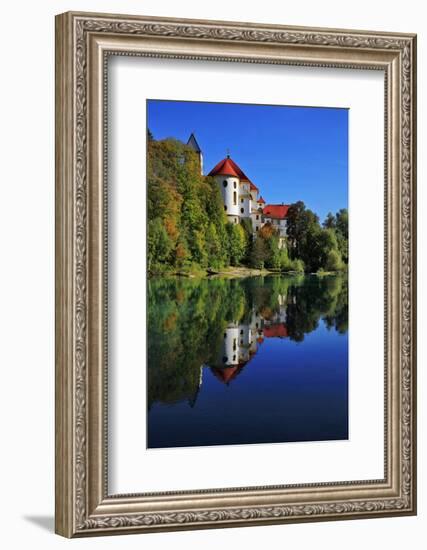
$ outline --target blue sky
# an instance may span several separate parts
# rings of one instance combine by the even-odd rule
[[[259,188],[267,203],[291,203],[301,200],[323,220],[329,211],[335,213],[341,208],[348,208],[348,109],[279,106],[148,100],[148,126],[156,140],[171,137],[187,142],[189,136],[193,131],[203,152],[205,175],[230,151],[230,156]]]

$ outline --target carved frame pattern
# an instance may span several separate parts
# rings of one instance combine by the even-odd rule
[[[414,514],[416,485],[415,454],[415,104],[416,39],[413,35],[293,28],[249,24],[74,13],[57,16],[57,202],[57,319],[56,414],[57,440],[56,531],[67,537],[101,534],[199,528],[392,515]],[[399,350],[399,371],[393,381],[398,398],[398,456],[389,457],[398,465],[394,479],[394,492],[390,492],[391,480],[386,477],[388,497],[369,492],[369,487],[375,485],[375,480],[363,481],[366,492],[352,495],[350,488],[358,483],[305,485],[289,487],[295,493],[313,488],[317,490],[317,498],[300,496],[299,501],[268,505],[260,499],[260,505],[242,506],[237,498],[224,505],[226,490],[192,492],[197,503],[180,509],[178,504],[141,510],[138,495],[107,496],[105,479],[105,446],[93,454],[88,445],[94,439],[90,415],[98,415],[98,424],[102,424],[102,399],[99,395],[92,406],[88,371],[91,367],[89,326],[91,305],[89,256],[92,226],[89,219],[93,201],[89,188],[92,139],[88,128],[91,123],[90,75],[94,40],[103,35],[116,40],[118,47],[102,54],[163,56],[251,63],[283,63],[327,67],[384,69],[397,109],[392,107],[390,97],[386,98],[386,120],[393,117],[400,129],[386,140],[385,152],[396,175],[389,174],[394,194],[399,200],[398,216],[386,236],[397,251],[393,266],[399,276],[399,298],[393,308],[393,326],[398,328]],[[136,52],[124,41],[129,38],[133,41],[148,38],[192,41],[196,45],[214,41],[217,52],[213,55],[168,52]],[[222,45],[232,42],[252,46],[266,45],[296,47],[294,56],[232,56],[222,53]],[[348,488],[348,496],[343,492],[338,499],[320,497],[321,491],[335,486],[339,489]],[[341,53],[341,58],[334,62],[327,50]],[[100,394],[106,374],[98,371]],[[240,488],[237,492],[256,492],[256,488]],[[98,477],[97,490],[92,487],[92,477]],[[204,493],[209,493],[210,502],[202,503]],[[96,83],[98,91],[106,84],[99,79]],[[215,495],[220,498],[221,506],[215,507]],[[375,54],[383,55],[380,65]],[[367,60],[359,52],[371,54]],[[97,441],[105,445],[105,435]],[[169,493],[179,498],[185,493]]]

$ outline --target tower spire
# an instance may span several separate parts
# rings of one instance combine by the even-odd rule
[[[229,148],[226,149],[227,157],[228,158],[230,158],[230,152]]]

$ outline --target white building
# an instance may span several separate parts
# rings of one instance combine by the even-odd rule
[[[221,193],[224,209],[229,222],[237,224],[244,219],[251,219],[254,236],[266,224],[272,225],[277,231],[279,235],[279,246],[284,247],[286,240],[287,222],[286,218],[289,206],[284,204],[266,204],[264,198],[260,196],[258,187],[250,180],[239,166],[228,156],[223,159],[210,171],[208,175],[215,178]],[[199,155],[201,170],[203,174],[203,156],[194,134],[191,134],[187,144]]]
[[[269,223],[277,230],[279,237],[279,247],[285,246],[285,241],[287,233],[287,216],[289,205],[281,204],[268,204],[263,209],[263,213],[264,223]]]

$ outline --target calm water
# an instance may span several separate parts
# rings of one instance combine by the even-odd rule
[[[154,279],[149,281],[148,346],[148,448],[192,446],[348,439],[348,304],[347,279],[342,276],[269,276],[240,279]]]

